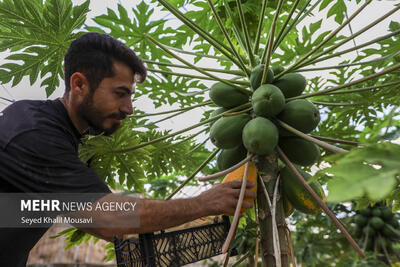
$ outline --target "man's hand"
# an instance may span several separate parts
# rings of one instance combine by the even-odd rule
[[[230,214],[234,214],[237,204],[239,198],[240,190],[242,185],[242,181],[238,180],[223,183],[219,183],[215,185],[210,189],[202,193],[199,197],[200,200],[206,208],[210,213],[209,215]],[[256,193],[249,189],[255,186],[254,182],[247,181],[246,185],[246,189],[244,197],[252,198],[256,198]],[[243,201],[242,208],[253,208],[253,203]]]

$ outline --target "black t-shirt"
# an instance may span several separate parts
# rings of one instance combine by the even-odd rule
[[[32,192],[55,193],[111,193],[110,189],[93,170],[87,167],[78,157],[78,147],[81,135],[74,126],[62,102],[58,99],[45,101],[31,100],[16,101],[0,113],[0,193],[15,193]],[[48,228],[0,228],[0,266],[10,266],[14,267],[25,266],[29,252]]]

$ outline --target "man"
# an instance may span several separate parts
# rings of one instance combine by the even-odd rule
[[[65,77],[65,94],[61,99],[42,101],[25,100],[16,102],[5,109],[0,117],[0,193],[42,192],[47,193],[101,193],[105,195],[98,202],[116,201],[121,202],[132,201],[132,197],[113,194],[96,173],[81,162],[78,157],[78,145],[81,137],[90,128],[97,132],[103,132],[108,135],[116,131],[125,117],[133,113],[131,98],[135,91],[135,82],[144,82],[146,75],[146,70],[142,62],[135,53],[119,41],[105,34],[88,33],[73,41],[64,59]],[[129,212],[111,213],[100,212],[95,214],[95,220],[111,227],[85,228],[81,229],[111,242],[113,236],[128,233],[142,233],[155,231],[178,225],[205,216],[234,212],[242,182],[237,181],[217,185],[197,197],[164,201],[159,200],[135,199],[139,204],[140,209]],[[31,249],[45,232],[47,228],[0,228],[0,266],[25,266],[27,258]],[[112,227],[117,221],[132,221],[140,217],[140,227]],[[247,188],[245,196],[254,198],[256,194]],[[244,201],[243,208],[249,208],[253,205]],[[248,188],[254,185],[249,183]]]

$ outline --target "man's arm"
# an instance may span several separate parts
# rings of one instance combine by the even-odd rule
[[[92,216],[94,222],[102,225],[102,227],[88,228],[81,228],[82,230],[106,240],[111,241],[114,236],[125,234],[153,232],[182,224],[204,216],[217,215],[225,213],[233,214],[236,207],[240,191],[242,181],[233,181],[221,184],[218,184],[196,197],[186,199],[164,200],[152,200],[135,198],[123,195],[109,194],[99,200],[98,203],[111,202],[118,202],[122,203],[127,202],[138,202],[139,208],[133,211],[123,212],[95,212],[87,213],[77,212],[74,216]],[[248,189],[255,185],[248,181],[245,197],[256,198],[256,193]],[[120,226],[114,227],[120,222],[132,222],[132,226],[139,219],[139,227]],[[242,208],[251,208],[254,204],[247,202],[243,202]]]

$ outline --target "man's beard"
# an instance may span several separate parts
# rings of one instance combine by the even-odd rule
[[[119,123],[113,123],[111,127],[107,128],[103,128],[103,123],[107,118],[123,119],[127,116],[123,113],[119,114],[114,113],[105,117],[102,114],[100,110],[93,105],[93,94],[89,93],[78,106],[77,109],[78,112],[88,124],[90,128],[88,133],[92,135],[98,135],[102,133],[107,136],[108,136],[115,132],[119,127]]]

